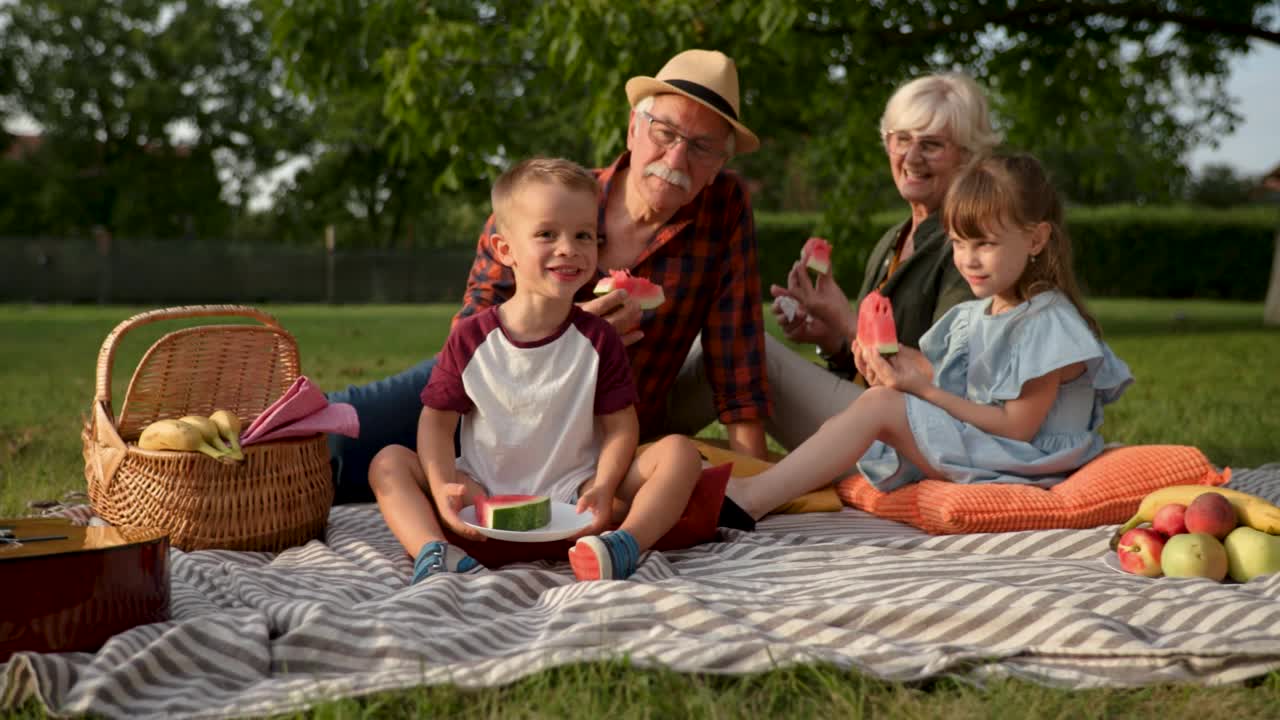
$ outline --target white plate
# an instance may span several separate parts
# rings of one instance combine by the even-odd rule
[[[590,525],[594,519],[594,514],[589,510],[578,515],[574,504],[551,501],[551,520],[549,524],[535,530],[527,531],[517,531],[486,528],[477,523],[476,511],[474,506],[463,507],[458,514],[464,523],[490,538],[516,542],[546,542],[564,539],[573,536]]]
[[[1118,557],[1115,551],[1110,551],[1102,556],[1101,560],[1104,565],[1114,571],[1133,577],[1145,577],[1129,573],[1122,568],[1119,563]]]
[[[1103,564],[1110,569],[1116,572],[1132,578],[1137,578],[1147,580],[1153,580],[1160,579],[1161,576],[1151,577],[1130,573],[1122,568],[1119,562],[1118,556],[1115,551],[1108,551],[1101,559]]]

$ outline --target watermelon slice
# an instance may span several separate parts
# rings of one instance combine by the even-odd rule
[[[831,244],[825,239],[818,237],[810,237],[802,248],[801,257],[807,267],[821,274],[829,274],[831,259]]]
[[[608,276],[603,278],[598,282],[593,291],[597,295],[604,295],[617,290],[625,290],[632,297],[636,299],[643,310],[650,310],[662,305],[665,300],[662,286],[656,284],[645,278],[632,276],[628,270],[610,270]]]
[[[865,348],[873,349],[882,355],[892,355],[898,352],[898,344],[890,300],[877,291],[872,291],[860,303],[858,314],[857,341]]]
[[[549,497],[543,496],[521,495],[498,495],[476,499],[475,505],[477,517],[481,526],[493,529],[520,531],[534,530],[548,525],[551,520],[551,510]]]

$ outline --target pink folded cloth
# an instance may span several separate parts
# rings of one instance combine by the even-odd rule
[[[255,419],[241,435],[240,440],[242,446],[284,438],[311,435],[317,433],[334,433],[357,438],[359,434],[359,420],[354,406],[346,403],[329,403],[321,390],[305,376],[299,376],[284,394]]]

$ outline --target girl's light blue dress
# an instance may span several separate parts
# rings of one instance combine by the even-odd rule
[[[1056,291],[1040,293],[1021,305],[998,315],[988,315],[991,299],[971,301],[955,306],[925,333],[919,347],[934,367],[934,384],[951,393],[980,404],[999,404],[1019,397],[1024,383],[1076,362],[1086,362],[1086,372],[1058,389],[1057,398],[1038,433],[1028,442],[997,436],[958,420],[936,406],[909,394],[905,396],[909,425],[919,449],[930,464],[956,483],[1019,483],[1050,487],[1100,453],[1104,443],[1098,431],[1103,419],[1103,405],[1114,402],[1134,379],[1127,366],[1093,333],[1067,297]],[[922,472],[884,443],[875,442],[858,462],[858,469],[879,491],[890,491],[925,478]]]

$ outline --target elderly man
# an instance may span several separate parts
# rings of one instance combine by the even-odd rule
[[[631,106],[626,151],[608,167],[594,171],[601,184],[599,273],[622,268],[664,287],[666,303],[646,312],[622,290],[592,299],[590,282],[579,299],[581,307],[610,321],[626,342],[640,398],[637,406],[643,439],[675,430],[668,416],[669,401],[690,350],[700,337],[700,367],[684,369],[686,377],[705,378],[717,417],[726,425],[732,448],[761,458],[765,452],[764,420],[770,412],[765,365],[761,290],[752,212],[745,187],[723,167],[735,153],[752,152],[760,141],[740,120],[738,76],[733,60],[718,51],[692,50],[675,55],[654,77],[633,77],[625,86]],[[370,500],[366,471],[371,457],[392,442],[414,447],[421,392],[435,363],[431,359],[397,376],[330,395],[330,400],[354,403],[360,413],[362,433],[357,441],[338,436],[331,438],[338,503]],[[510,298],[514,287],[513,271],[496,260],[490,238],[494,230],[491,217],[479,240],[462,307],[455,320]]]

